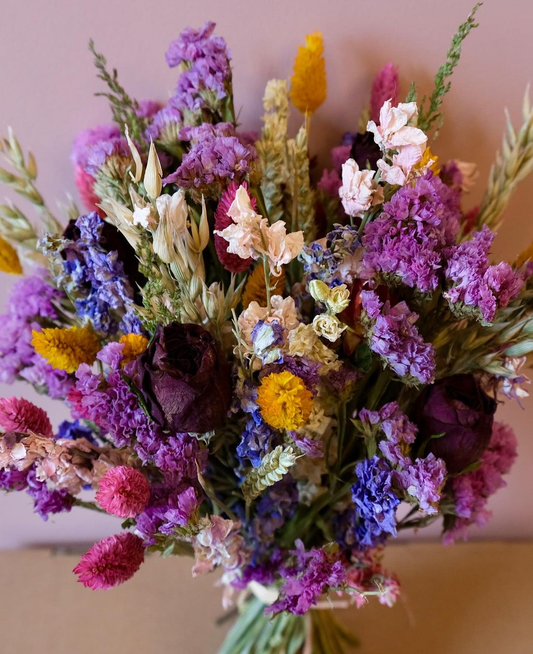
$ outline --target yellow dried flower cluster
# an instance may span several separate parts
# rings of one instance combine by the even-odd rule
[[[247,308],[251,302],[255,301],[262,307],[266,306],[267,301],[266,294],[266,287],[264,271],[262,265],[258,265],[249,276],[244,291],[242,301],[243,309]],[[271,295],[283,295],[285,284],[285,273],[282,267],[282,273],[277,277],[271,277],[271,281],[274,283],[274,287],[271,291]]]
[[[258,390],[257,402],[264,420],[275,429],[286,430],[296,430],[307,422],[313,407],[313,397],[311,392],[305,385],[301,378],[288,371],[273,373],[263,379]]]
[[[140,334],[131,333],[123,335],[119,340],[119,343],[124,344],[122,352],[123,357],[122,364],[123,365],[136,359],[146,350],[148,343],[148,339]]]
[[[314,113],[326,99],[327,88],[323,41],[321,32],[315,32],[306,36],[306,45],[299,47],[295,62],[293,75],[291,79],[291,88],[290,97],[293,105],[303,113],[309,115]]]
[[[1,237],[0,238],[0,271],[12,274],[22,274],[23,272],[17,252],[10,243]]]
[[[41,331],[32,331],[32,345],[37,353],[43,357],[53,368],[64,370],[68,373],[74,373],[82,363],[91,364],[95,361],[96,355],[100,349],[99,339],[92,329],[88,327],[71,327],[69,328],[46,328]]]

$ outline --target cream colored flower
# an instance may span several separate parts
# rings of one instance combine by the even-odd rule
[[[311,280],[308,285],[308,289],[311,295],[315,301],[322,302],[326,302],[330,296],[330,288],[323,281],[317,280]]]
[[[277,320],[288,333],[297,328],[300,324],[298,317],[296,306],[292,297],[282,298],[282,296],[274,295],[271,299],[271,309],[270,313],[266,307],[262,307],[255,301],[251,302],[247,308],[240,315],[238,321],[242,336],[247,345],[251,345],[251,334],[253,329],[260,320],[262,320],[269,324]]]
[[[147,205],[144,207],[135,206],[133,213],[133,224],[147,229],[155,228],[157,224],[152,215],[150,205]]]
[[[360,170],[357,162],[353,159],[348,159],[342,166],[342,184],[339,190],[339,195],[346,214],[353,217],[360,215],[372,206],[374,196],[376,189],[374,185],[374,171],[370,170]]]
[[[463,192],[468,193],[473,187],[476,183],[478,179],[479,175],[479,171],[476,163],[468,162],[464,162],[456,159],[456,164],[462,176],[461,188]]]
[[[263,235],[266,248],[262,244],[259,251],[267,256],[271,274],[278,276],[281,274],[281,266],[289,263],[298,256],[302,249],[304,244],[303,232],[300,231],[287,234],[284,221],[278,220],[271,226],[263,228]]]
[[[183,191],[179,190],[171,196],[167,194],[156,198],[156,206],[160,217],[158,226],[153,239],[153,247],[154,251],[164,263],[170,263],[174,261],[175,257],[175,244],[179,237],[187,228],[188,209]]]
[[[318,314],[313,320],[312,326],[317,335],[327,339],[332,342],[334,342],[341,336],[342,332],[346,329],[346,325],[340,322],[336,316],[329,314]]]
[[[406,125],[412,118],[418,114],[418,109],[415,102],[405,103],[400,103],[394,108],[390,99],[381,106],[379,127],[374,121],[369,121],[367,125],[367,130],[373,133],[375,142],[383,149],[397,149],[409,145],[423,146],[424,151],[427,140],[427,136],[419,129],[415,127],[410,127]]]
[[[334,314],[340,313],[346,309],[350,302],[350,291],[346,285],[343,284],[330,289],[329,297],[326,304],[329,311]]]
[[[342,364],[338,359],[337,354],[323,343],[315,332],[312,324],[301,324],[288,334],[289,348],[288,347],[290,356],[308,357],[323,364],[320,371],[322,375],[333,369],[338,369]]]

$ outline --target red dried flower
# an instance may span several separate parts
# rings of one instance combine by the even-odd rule
[[[113,515],[123,518],[129,518],[137,516],[145,509],[150,497],[150,485],[147,479],[140,471],[128,466],[118,466],[108,470],[99,483],[99,488],[96,494],[96,500],[103,509]]]
[[[31,431],[39,435],[49,437],[53,436],[52,426],[46,412],[29,401],[22,398],[10,397],[0,399],[0,426],[7,432],[11,431],[24,432]]]
[[[216,233],[214,236],[215,247],[217,255],[224,268],[231,272],[236,273],[242,272],[248,269],[253,262],[251,258],[247,259],[243,259],[236,254],[227,252],[228,245],[228,241]],[[233,180],[223,192],[215,213],[215,229],[221,231],[233,223],[232,218],[226,214],[235,198],[238,187]],[[251,197],[251,205],[255,212],[257,205],[256,198]],[[243,186],[247,189],[247,185],[244,181]]]

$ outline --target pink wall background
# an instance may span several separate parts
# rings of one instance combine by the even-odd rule
[[[186,25],[198,26],[208,19],[218,22],[217,32],[226,38],[233,54],[235,97],[244,129],[258,129],[262,94],[267,79],[289,76],[296,48],[308,32],[320,29],[325,37],[329,98],[313,120],[311,148],[323,164],[329,163],[327,154],[343,132],[356,127],[359,115],[367,102],[373,73],[388,60],[399,65],[403,91],[414,78],[422,92],[431,90],[432,79],[445,54],[456,27],[466,18],[474,0],[382,0],[372,3],[359,0],[271,0],[267,3],[209,0],[194,3],[183,0],[93,0],[86,2],[71,0],[2,0],[0,6],[0,133],[10,124],[26,149],[31,147],[40,166],[39,187],[52,207],[75,189],[68,157],[73,138],[79,129],[110,120],[105,100],[92,95],[103,88],[96,79],[87,45],[90,37],[119,71],[122,84],[139,99],[165,99],[172,91],[177,76],[163,61],[167,46]],[[500,144],[504,123],[503,110],[506,105],[518,123],[524,89],[532,77],[533,48],[530,41],[533,6],[530,0],[487,0],[478,15],[482,25],[469,36],[445,106],[446,121],[434,151],[444,160],[453,156],[480,164],[480,182],[470,198],[472,206],[479,200],[493,157]],[[518,434],[521,454],[507,485],[491,504],[496,516],[478,537],[525,538],[533,537],[533,437],[533,401],[527,400],[524,411],[512,403],[500,408],[499,418],[511,424]],[[118,524],[110,517],[88,514],[80,509],[43,523],[32,511],[24,494],[0,495],[0,547],[91,540],[114,532]],[[530,201],[533,180],[525,181],[509,206],[506,223],[495,244],[494,258],[510,260],[533,240],[533,224]],[[28,386],[18,384],[12,388],[0,385],[0,395],[21,394],[49,409],[56,423],[66,415],[62,407],[34,394]],[[1,276],[0,301],[5,299],[12,279]]]

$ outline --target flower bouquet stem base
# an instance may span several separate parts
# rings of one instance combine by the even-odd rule
[[[264,614],[265,604],[254,596],[246,602],[242,611],[217,654],[348,654],[359,645],[358,640],[339,623],[331,609],[310,610],[304,617],[284,612],[274,617]]]

